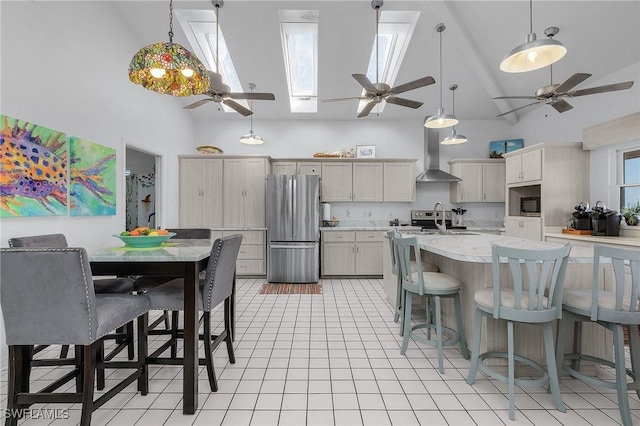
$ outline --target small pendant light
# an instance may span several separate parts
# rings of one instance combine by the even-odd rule
[[[443,145],[450,145],[461,144],[466,142],[469,140],[463,135],[458,135],[455,129],[454,125],[452,129],[452,134],[449,136],[444,138],[441,143]],[[455,91],[458,87],[458,84],[454,84],[449,87],[452,93],[452,111],[455,116]]]
[[[254,134],[252,123],[253,111],[250,115],[250,130],[249,134],[243,135],[239,140],[239,142],[244,144],[251,145],[260,145],[264,143],[264,140],[259,136]],[[249,87],[252,94],[255,87],[255,83],[249,83]],[[249,106],[252,111],[252,100],[249,100]]]
[[[444,112],[442,98],[442,32],[447,28],[443,23],[439,23],[435,29],[440,35],[440,105],[437,114],[432,116],[425,120],[424,126],[428,128],[440,129],[441,128],[447,128],[456,125],[459,121],[454,115],[446,114]]]
[[[130,81],[141,85],[145,88],[163,94],[167,94],[178,97],[202,94],[206,93],[210,87],[210,82],[205,67],[196,55],[177,43],[173,43],[173,9],[172,0],[170,0],[169,11],[169,43],[161,42],[146,46],[141,49],[135,54],[130,63],[128,72]]]
[[[530,31],[524,44],[518,46],[508,53],[500,64],[500,69],[505,72],[514,73],[526,72],[543,68],[556,62],[566,55],[567,50],[563,44],[558,41],[551,38],[538,40],[536,35],[533,31],[532,16],[532,0],[530,0]]]

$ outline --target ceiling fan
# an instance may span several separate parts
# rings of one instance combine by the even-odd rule
[[[364,88],[365,92],[363,96],[326,99],[321,102],[332,102],[348,100],[364,100],[368,101],[363,109],[358,116],[358,118],[366,117],[372,111],[375,106],[383,101],[390,103],[415,109],[420,107],[424,103],[399,97],[395,95],[408,91],[436,83],[432,76],[425,77],[393,87],[385,83],[379,82],[378,39],[379,9],[383,4],[383,0],[372,0],[371,5],[376,11],[376,78],[377,82],[373,84],[365,74],[352,74],[353,78]]]
[[[231,92],[229,86],[223,83],[221,74],[220,73],[207,70],[210,82],[210,88],[206,93],[210,97],[185,106],[184,109],[193,109],[212,101],[217,103],[221,103],[231,108],[244,116],[250,116],[253,112],[234,100],[240,99],[255,100],[275,100],[274,94],[270,93],[261,93]],[[212,2],[216,9],[216,71],[220,70],[218,61],[219,55],[219,10],[224,4],[223,0]]]
[[[629,81],[570,91],[591,76],[591,74],[585,73],[576,73],[560,84],[553,84],[553,65],[549,65],[551,74],[550,85],[542,87],[536,91],[534,96],[506,96],[496,97],[492,99],[525,99],[534,100],[534,102],[511,110],[496,116],[500,117],[531,106],[543,103],[550,105],[560,113],[566,112],[574,107],[562,98],[566,97],[570,98],[588,95],[630,89],[635,82]],[[556,26],[545,29],[545,34],[550,38],[557,34],[559,30]]]

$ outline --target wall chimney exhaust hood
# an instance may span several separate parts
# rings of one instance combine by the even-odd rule
[[[439,141],[439,130],[424,127],[424,164],[425,170],[416,177],[416,182],[443,182],[448,183],[461,181],[461,179],[439,169],[439,163],[440,160],[439,155],[440,142]]]

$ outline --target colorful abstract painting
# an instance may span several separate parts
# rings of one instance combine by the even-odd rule
[[[75,137],[70,137],[70,210],[71,216],[109,215],[116,215],[116,153],[115,149]]]
[[[0,134],[0,217],[17,217],[63,215],[67,215],[67,146],[65,133],[7,116],[0,115],[2,130]]]

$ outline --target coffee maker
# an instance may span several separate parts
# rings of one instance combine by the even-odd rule
[[[620,236],[620,224],[622,216],[619,212],[610,210],[600,201],[598,201],[593,209],[591,213],[592,229],[592,235],[597,236]]]

